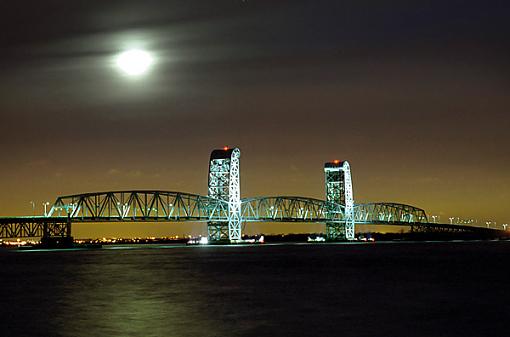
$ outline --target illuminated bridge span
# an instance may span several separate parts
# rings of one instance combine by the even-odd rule
[[[70,216],[73,222],[144,221],[228,221],[228,203],[222,200],[212,198],[205,196],[179,192],[163,191],[113,191],[109,192],[88,193],[58,197],[48,213],[47,217],[58,216]]]
[[[17,226],[3,226],[4,231],[0,233],[0,237],[21,237],[42,236],[45,230],[55,236],[67,234],[70,223],[89,222],[199,222],[226,223],[229,217],[227,201],[188,193],[165,191],[118,191],[78,194],[58,197],[46,217],[8,218],[17,221]],[[295,222],[328,223],[332,226],[342,226],[345,222],[345,206],[318,199],[295,196],[273,196],[241,199],[241,222]],[[373,204],[354,205],[355,223],[411,224],[418,221],[426,223],[426,216],[423,210],[408,205],[375,203]]]
[[[354,215],[356,223],[366,223],[370,224],[383,223],[427,223],[428,219],[424,210],[413,206],[396,203],[386,203],[383,202],[379,203],[371,203],[356,205],[355,208],[355,215]]]
[[[344,208],[342,205],[311,198],[288,196],[276,196],[272,197],[259,197],[242,199],[242,219],[246,221],[273,222],[340,222],[344,221]]]
[[[146,221],[144,222],[171,221],[191,221],[224,222],[228,221],[228,202],[204,196],[180,192],[160,191],[141,191],[117,191],[81,194],[58,197],[47,216],[51,218],[69,216],[73,222]],[[241,198],[241,222],[335,222],[340,223],[345,221],[345,206],[317,199],[294,196],[274,196],[274,197]],[[427,218],[423,210],[408,205],[381,203],[354,205],[355,223],[394,222],[398,223],[425,222]]]
[[[208,186],[207,196],[180,192],[135,190],[131,191],[115,191],[79,194],[58,197],[47,214],[43,217],[0,218],[0,238],[71,236],[71,223],[84,222],[192,222],[206,222],[209,240],[225,240],[236,241],[242,238],[243,224],[254,222],[295,222],[324,223],[327,237],[332,240],[353,240],[355,232],[355,224],[374,224],[408,226],[413,231],[486,231],[486,228],[430,223],[424,210],[413,206],[395,203],[380,203],[354,204],[350,164],[346,161],[329,162],[324,165],[325,183],[325,200],[296,196],[266,196],[240,199],[240,149],[224,149],[212,151],[209,163]]]
[[[280,222],[333,222],[342,223],[346,221],[345,207],[339,204],[322,200],[310,198],[287,196],[277,196],[273,197],[266,197],[248,198],[242,199],[242,219],[245,221],[256,221],[267,222],[271,221]],[[392,224],[427,223],[427,217],[424,210],[412,206],[396,203],[371,203],[365,204],[354,205],[354,221],[358,224],[368,224],[383,223]]]

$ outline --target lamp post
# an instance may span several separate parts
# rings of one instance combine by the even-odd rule
[[[51,203],[47,202],[43,202],[44,212],[44,216],[46,217],[48,216],[47,211],[47,206]]]
[[[31,206],[32,204],[33,216],[35,216],[35,202],[34,201],[30,201]]]

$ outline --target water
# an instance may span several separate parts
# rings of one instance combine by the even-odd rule
[[[510,242],[406,243],[355,245],[288,245],[149,248],[76,251],[0,253],[0,336],[88,336],[392,336],[491,336],[507,331],[510,303],[508,266],[510,254]]]

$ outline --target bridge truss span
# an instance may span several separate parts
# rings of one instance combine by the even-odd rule
[[[69,219],[66,217],[55,218],[35,217],[10,217],[6,218],[0,218],[0,239],[19,238],[50,237],[61,237],[70,236],[71,227]]]
[[[157,221],[226,221],[228,217],[228,202],[205,196],[181,192],[163,191],[133,190],[135,191],[119,191],[78,194],[58,197],[46,217],[69,215],[73,222],[88,221]]]
[[[393,224],[398,224],[403,223],[407,224],[414,223],[427,223],[428,219],[424,210],[413,206],[397,203],[368,203],[364,204],[359,204],[354,206],[354,217],[356,223],[365,223],[378,224],[382,223]]]
[[[259,197],[242,199],[241,208],[241,215],[243,220],[248,222],[253,221],[294,222],[323,222],[327,221],[338,222],[344,220],[344,207],[338,204],[317,199],[294,196],[272,196],[270,197]]]
[[[58,197],[46,217],[54,217],[69,216],[73,222],[126,221],[228,221],[229,215],[228,201],[205,196],[180,192],[140,190],[142,191],[116,191],[79,194]],[[265,221],[276,222],[334,222],[339,223],[345,221],[345,206],[333,202],[312,198],[296,196],[263,196],[251,198],[245,198],[241,200],[241,218],[243,222]],[[359,224],[368,223],[427,223],[427,217],[424,210],[409,205],[394,203],[369,203],[354,205],[354,221]]]

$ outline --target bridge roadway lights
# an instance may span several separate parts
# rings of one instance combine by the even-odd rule
[[[354,240],[355,235],[354,202],[353,196],[352,181],[349,162],[343,161],[334,160],[336,161],[325,163],[324,167],[325,177],[325,185],[326,201],[332,204],[339,204],[344,206],[344,223],[334,223],[332,222],[326,223],[326,235],[328,240],[336,241],[339,240]],[[329,209],[328,212],[334,212],[334,209]]]
[[[210,156],[208,182],[208,196],[216,199],[225,200],[228,204],[228,222],[216,222],[210,221],[207,226],[208,230],[208,238],[210,242],[233,241],[241,240],[242,236],[241,229],[242,222],[241,217],[240,182],[240,150],[237,148],[226,148],[213,150]]]

